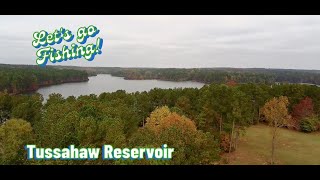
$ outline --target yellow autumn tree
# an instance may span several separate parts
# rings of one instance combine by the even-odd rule
[[[163,106],[155,109],[146,120],[146,128],[148,128],[154,130],[158,127],[163,120],[165,118],[171,114],[170,110],[167,106]]]
[[[163,119],[163,120],[162,124],[161,122],[158,128],[161,129],[165,129],[171,127],[175,127],[180,129],[184,131],[197,131],[196,125],[195,125],[193,121],[188,118],[184,116],[180,116],[180,115],[174,112],[172,113]]]
[[[278,128],[285,126],[287,124],[287,120],[291,118],[288,112],[288,108],[287,108],[289,104],[288,98],[286,96],[282,96],[278,98],[275,97],[270,100],[262,107],[261,111],[260,111],[262,115],[264,115],[267,121],[272,128],[272,141],[271,160],[271,164],[275,163],[274,162],[274,157],[275,145],[278,134]]]
[[[154,131],[158,132],[161,130],[171,127],[175,127],[181,129],[185,131],[195,131],[197,130],[196,126],[193,121],[188,118],[184,116],[180,116],[180,115],[174,112],[171,112],[169,108],[167,106],[163,106],[163,107],[156,108],[147,119],[146,128],[148,128]]]

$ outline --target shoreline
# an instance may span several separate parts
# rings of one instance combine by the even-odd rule
[[[140,79],[128,78],[123,76],[119,76],[113,75],[109,73],[99,73],[97,74],[92,74],[87,77],[87,79],[77,80],[63,80],[62,82],[50,83],[43,83],[39,85],[35,85],[33,88],[20,91],[21,92],[13,93],[9,93],[10,95],[29,94],[34,93],[41,88],[68,83],[75,83],[84,82],[88,82],[90,77],[95,77],[99,75],[109,75],[113,77],[123,78],[125,80],[156,80],[160,81],[177,82],[190,82],[201,83],[205,85],[207,85],[211,83],[200,82],[202,81],[191,80],[181,81],[177,81],[162,79],[153,78],[147,79]],[[302,85],[315,86],[320,87],[320,85],[308,83],[292,83],[284,82],[282,83],[276,82],[273,84],[298,84]],[[241,84],[245,84],[243,83],[238,83]],[[221,84],[223,84],[222,82]]]
[[[11,95],[15,95],[26,94],[34,93],[41,88],[46,87],[57,85],[68,83],[73,83],[86,82],[90,81],[89,80],[88,76],[87,79],[83,80],[64,80],[60,82],[50,83],[44,83],[35,85],[32,87],[28,89],[21,90],[17,92],[13,92],[7,94]]]

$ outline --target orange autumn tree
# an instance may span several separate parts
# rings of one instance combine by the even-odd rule
[[[272,128],[272,141],[271,160],[271,164],[275,163],[274,162],[274,157],[275,145],[278,134],[278,128],[282,127],[286,125],[289,118],[290,119],[291,118],[288,112],[288,108],[289,102],[288,98],[284,96],[282,96],[278,98],[275,97],[270,100],[262,107],[261,111],[260,111],[262,115],[264,115],[267,121]]]
[[[233,87],[237,85],[237,82],[234,80],[228,80],[226,83],[227,86],[232,87]]]
[[[163,106],[155,109],[146,120],[145,128],[140,129],[140,133],[146,133],[142,136],[136,135],[140,139],[136,139],[132,142],[148,142],[149,147],[152,144],[158,146],[162,144],[166,144],[170,147],[175,148],[175,152],[172,160],[163,162],[163,163],[174,164],[214,164],[219,159],[219,155],[220,149],[218,143],[212,135],[208,133],[204,133],[198,130],[194,122],[190,119],[185,116],[179,114],[175,112],[171,112],[167,106]],[[146,132],[150,132],[153,137],[150,143],[150,139],[144,140],[144,136],[148,136]],[[144,147],[144,144],[138,143],[133,143],[136,145],[140,145]],[[159,160],[158,163],[162,163]]]

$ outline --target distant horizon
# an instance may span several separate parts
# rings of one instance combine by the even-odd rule
[[[48,67],[71,67],[90,68],[141,68],[160,69],[257,69],[276,70],[297,70],[316,71],[320,71],[320,69],[301,69],[283,68],[273,68],[255,67],[150,67],[136,66],[128,67],[122,66],[124,67],[114,66],[82,66],[72,65],[54,64],[49,64]],[[39,65],[33,64],[16,64],[0,63],[0,65],[12,65],[33,66],[37,66]],[[39,68],[41,68],[40,65]]]

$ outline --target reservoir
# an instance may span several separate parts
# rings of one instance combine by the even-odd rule
[[[60,93],[64,97],[73,96],[77,97],[81,95],[87,95],[94,94],[99,95],[104,92],[114,92],[118,90],[124,90],[129,93],[138,91],[140,92],[144,91],[148,91],[154,88],[160,88],[164,89],[175,88],[200,88],[205,85],[202,83],[189,81],[177,82],[170,81],[152,80],[126,80],[122,77],[115,77],[108,74],[98,74],[100,75],[89,77],[89,82],[67,83],[58,85],[54,85],[40,88],[37,92],[43,95],[44,99],[48,99],[49,95],[53,93]]]

